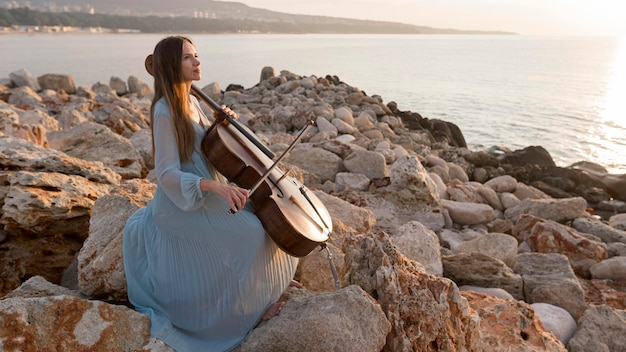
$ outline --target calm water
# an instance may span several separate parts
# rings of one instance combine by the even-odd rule
[[[474,149],[496,145],[517,149],[532,145],[543,145],[561,167],[583,159],[606,166],[611,173],[626,173],[626,41],[618,38],[580,37],[381,35],[192,35],[203,64],[203,80],[198,86],[217,81],[224,89],[230,82],[250,87],[257,83],[263,66],[271,66],[277,71],[286,70],[305,76],[337,75],[348,84],[362,88],[368,95],[381,95],[385,103],[396,100],[401,110],[411,110],[429,118],[438,118],[455,123],[461,128],[468,143]],[[76,34],[38,35],[0,35],[0,76],[6,77],[13,71],[24,67],[36,77],[45,73],[71,74],[79,86],[99,82],[108,83],[111,75],[125,79],[132,74],[151,84],[151,77],[144,71],[143,60],[163,35],[131,34]]]

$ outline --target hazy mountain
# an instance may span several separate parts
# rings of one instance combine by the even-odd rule
[[[0,6],[11,7],[29,7],[33,10],[59,12],[89,12],[97,14],[107,14],[133,16],[188,17],[194,17],[224,20],[244,20],[275,23],[283,23],[293,25],[302,25],[309,31],[316,26],[328,26],[326,31],[323,27],[318,27],[314,32],[336,32],[341,28],[340,32],[350,32],[349,28],[355,28],[354,32],[365,32],[364,28],[370,28],[371,32],[388,33],[409,33],[432,34],[455,33],[467,33],[486,34],[491,33],[506,34],[502,32],[464,31],[449,29],[442,29],[391,22],[358,20],[335,17],[290,14],[250,7],[240,2],[233,2],[206,0],[187,0],[165,1],[143,0],[43,0],[4,0],[4,3],[0,0]]]

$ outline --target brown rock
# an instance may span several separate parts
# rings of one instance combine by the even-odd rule
[[[155,191],[156,185],[146,180],[132,180],[123,183],[120,187],[109,194],[99,198],[95,203],[90,221],[89,236],[84,243],[77,257],[78,263],[78,286],[81,292],[89,297],[100,296],[109,296],[117,300],[126,300],[126,281],[123,264],[122,245],[124,227],[128,218],[138,209],[147,205]]]
[[[528,241],[530,245],[535,252],[546,253],[559,253],[567,256],[576,274],[585,278],[589,278],[590,274],[589,270],[591,266],[607,258],[607,249],[605,243],[590,240],[584,237],[574,230],[566,226],[557,223],[553,221],[547,221],[543,220],[538,222],[532,227]]]
[[[387,234],[381,232],[375,235],[364,235],[348,238],[344,244],[346,255],[346,283],[358,285],[379,301],[391,324],[391,331],[387,337],[387,343],[382,351],[456,351],[473,350],[478,342],[477,322],[473,318],[466,300],[462,298],[456,285],[450,280],[431,276],[424,271],[419,271],[414,264],[398,251]]]
[[[0,301],[0,339],[4,351],[132,351],[142,346],[149,337],[148,331],[149,323],[147,316],[138,313],[127,307],[112,305],[98,301],[89,301],[71,296],[54,296],[50,297],[22,298],[11,298]]]
[[[62,90],[68,94],[72,94],[76,93],[76,87],[74,81],[73,76],[69,75],[55,74],[45,74],[38,77],[37,80],[42,90],[43,89],[49,89],[57,91]]]
[[[467,298],[471,308],[477,312],[480,319],[480,345],[479,351],[531,351],[567,352],[566,348],[553,334],[546,331],[530,305],[522,301],[510,300],[501,300],[490,295],[469,291],[463,291],[462,295]]]

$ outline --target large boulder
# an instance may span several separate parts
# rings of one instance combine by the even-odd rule
[[[353,285],[358,285],[371,295],[377,299],[391,323],[391,331],[387,337],[387,343],[382,351],[438,351],[471,350],[477,346],[479,337],[477,326],[478,322],[473,315],[467,303],[454,283],[447,279],[432,276],[421,270],[397,250],[386,233],[381,232],[377,234],[354,236],[346,239],[346,282]]]
[[[251,334],[243,344],[234,351],[240,352],[273,351],[278,352],[301,351],[314,351],[380,352],[386,341],[386,337],[390,330],[390,324],[379,304],[358,286],[352,285],[336,291],[325,293],[314,293],[304,290],[291,289],[287,294],[289,299],[279,315],[272,319],[259,325]]]
[[[3,327],[0,336],[0,346],[5,351],[41,351],[45,350],[68,351],[133,351],[141,348],[149,338],[149,318],[125,306],[109,304],[101,301],[89,301],[74,296],[60,295],[58,296],[25,298],[19,297],[0,300],[0,326]]]

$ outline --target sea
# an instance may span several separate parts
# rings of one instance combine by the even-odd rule
[[[558,166],[566,167],[581,161],[589,161],[603,166],[612,174],[626,174],[626,37],[554,37],[511,35],[424,35],[256,34],[188,34],[196,46],[202,65],[203,79],[196,85],[201,86],[215,82],[224,89],[230,84],[238,84],[248,88],[258,83],[262,69],[268,66],[279,72],[285,70],[303,76],[335,75],[347,84],[359,88],[369,95],[380,95],[385,103],[395,101],[400,110],[416,112],[427,118],[452,122],[460,128],[470,149],[485,150],[494,146],[514,150],[532,146],[542,146],[548,151]],[[71,74],[77,85],[88,86],[96,82],[109,83],[111,77],[127,78],[133,75],[151,85],[152,80],[143,67],[144,60],[164,34],[65,33],[61,34],[0,34],[0,77],[8,77],[11,72],[24,68],[36,77],[48,73]]]

